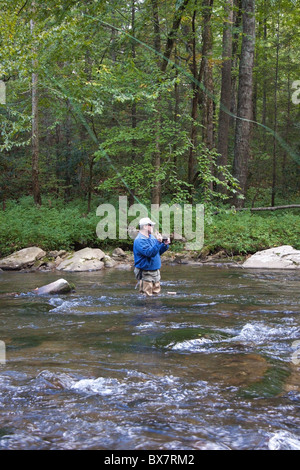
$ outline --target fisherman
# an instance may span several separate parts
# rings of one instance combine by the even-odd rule
[[[149,217],[140,219],[139,224],[139,232],[134,241],[133,248],[135,269],[134,267],[134,273],[136,278],[139,282],[140,292],[149,296],[157,294],[161,291],[160,282],[161,255],[168,250],[170,241],[169,238],[163,238],[161,234],[157,233],[155,237],[153,233],[155,222],[151,221]]]

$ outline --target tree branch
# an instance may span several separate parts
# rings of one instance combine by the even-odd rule
[[[19,10],[17,14],[17,15],[21,15],[20,14],[22,11],[26,6],[28,2],[28,0],[26,0],[24,4]]]
[[[169,59],[171,55],[175,40],[180,24],[182,17],[184,11],[189,1],[190,0],[183,0],[181,4],[174,14],[173,24],[170,32],[167,39],[164,55],[162,64],[161,68],[162,72],[165,72],[168,64]]]

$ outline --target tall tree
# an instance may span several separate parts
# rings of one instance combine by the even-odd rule
[[[275,67],[274,90],[274,126],[273,149],[273,153],[272,176],[272,188],[271,205],[275,206],[276,185],[277,173],[277,141],[276,137],[278,122],[278,83],[279,61],[280,34],[280,15],[278,10],[277,22],[276,27],[276,58]],[[279,1],[279,10],[280,8],[280,0]]]
[[[263,126],[267,126],[266,125],[267,101],[267,78],[266,74],[264,74],[263,83],[263,93],[262,114],[262,122]],[[263,37],[265,44],[267,40],[267,13],[266,0],[264,0],[263,7],[263,13],[264,11],[263,20]],[[266,147],[267,141],[266,136],[265,127],[263,127],[264,138],[263,141],[264,149],[266,152]]]
[[[132,144],[132,163],[134,164],[136,160],[137,144],[134,134],[137,127],[137,108],[136,103],[134,100],[131,107],[131,125],[133,133]],[[136,31],[135,30],[136,19],[135,21],[135,11],[136,9],[135,0],[131,0],[131,24],[132,34],[135,38]],[[132,59],[134,63],[136,56],[136,44],[133,40],[131,45]],[[134,193],[131,189],[129,200],[129,204],[132,205],[134,202]]]
[[[199,106],[202,112],[203,136],[203,140],[209,149],[213,147],[213,103],[211,99],[208,95],[212,92],[212,69],[210,61],[212,50],[212,42],[211,19],[212,14],[213,0],[202,0],[202,33],[201,60],[197,70],[196,29],[196,16],[197,10],[195,6],[192,20],[192,65],[191,69],[194,79],[192,86],[193,94],[192,103],[191,120],[192,124],[191,129],[191,144],[189,149],[188,172],[188,184],[194,184],[198,174],[195,168],[197,137],[198,125],[196,121],[198,113],[197,109]],[[203,82],[208,94],[205,94],[201,89],[199,84]]]
[[[156,60],[158,67],[161,67],[161,38],[160,34],[159,13],[158,4],[157,0],[152,0],[153,27],[154,29],[154,46],[156,54]],[[157,104],[156,109],[156,120],[155,127],[156,125],[155,140],[155,148],[153,162],[154,169],[159,172],[161,161],[160,137],[161,127],[161,119],[160,100],[160,96],[158,96]],[[152,196],[151,200],[153,204],[160,205],[161,195],[161,181],[158,177],[154,184],[152,191]]]
[[[176,40],[177,35],[183,15],[189,0],[181,0],[176,2],[172,25],[170,32],[168,34],[165,47],[164,54],[162,62],[161,67],[162,72],[165,72],[167,68],[169,59],[170,59]]]
[[[232,49],[232,69],[231,90],[232,88],[231,97],[231,101],[230,110],[232,114],[230,117],[230,127],[234,132],[235,126],[235,116],[237,112],[237,95],[238,75],[237,71],[239,62],[240,40],[240,33],[242,22],[242,0],[234,0],[233,17],[233,26]]]
[[[213,59],[213,45],[212,26],[211,22],[212,18],[214,0],[203,0],[202,3],[203,11],[202,42],[203,46],[201,66],[203,69],[203,81],[205,89],[208,92],[202,94],[202,105],[203,141],[208,149],[211,150],[215,147],[214,136],[214,124],[213,120],[214,110],[214,104],[211,97],[213,94]]]
[[[193,91],[191,110],[191,123],[190,144],[189,148],[188,169],[188,183],[191,184],[190,189],[190,193],[193,187],[194,179],[196,172],[195,164],[196,158],[197,133],[198,129],[197,119],[198,111],[199,91],[198,72],[196,56],[197,55],[196,46],[196,19],[197,9],[195,8],[193,13],[192,20],[192,58],[191,71],[194,78],[192,82],[192,93]]]
[[[248,165],[250,149],[251,123],[253,112],[252,108],[253,80],[254,51],[255,43],[255,0],[242,0],[243,28],[243,34],[239,72],[238,102],[236,126],[235,136],[234,159],[233,171],[235,176],[238,180],[240,185],[240,192],[235,195],[233,201],[237,207],[243,206],[245,200],[238,196],[244,197],[246,193],[248,172]]]
[[[218,161],[218,165],[226,166],[228,162],[228,145],[230,122],[230,116],[228,110],[230,110],[231,98],[231,92],[232,82],[231,78],[232,60],[232,40],[233,18],[233,0],[227,0],[224,8],[225,10],[225,21],[223,29],[222,52],[221,93],[218,127],[218,141],[217,148],[219,156]],[[219,191],[225,191],[224,187],[220,186]],[[222,180],[222,174],[218,177]]]
[[[154,29],[154,45],[157,56],[157,60],[161,73],[165,74],[170,58],[176,42],[176,39],[182,18],[184,12],[189,0],[182,0],[176,4],[171,28],[167,36],[167,37],[164,49],[163,57],[161,58],[162,45],[159,22],[159,13],[157,0],[152,0],[152,9]],[[158,100],[157,109],[156,132],[155,137],[156,141],[156,145],[154,157],[154,168],[158,171],[161,164],[161,153],[159,140],[160,138],[161,121],[160,104],[160,97]],[[152,193],[152,204],[160,204],[161,196],[161,181],[158,179],[155,183]]]
[[[63,189],[70,189],[69,197],[95,194],[95,187],[115,176],[114,195],[134,188],[137,197],[149,198],[153,181],[157,181],[157,201],[176,196],[179,200],[187,181],[198,185],[194,195],[199,201],[203,198],[202,183],[197,177],[201,158],[208,164],[215,154],[214,149],[204,153],[201,139],[209,144],[208,131],[213,130],[212,107],[195,83],[200,82],[216,96],[221,96],[221,102],[227,109],[225,93],[229,88],[229,78],[232,83],[232,113],[239,118],[230,119],[228,162],[234,157],[235,175],[239,178],[243,195],[248,184],[252,201],[256,192],[269,198],[273,180],[276,184],[276,197],[292,195],[299,189],[299,171],[290,148],[298,153],[299,125],[299,106],[293,102],[293,82],[298,79],[299,55],[299,2],[295,0],[281,0],[278,12],[279,0],[256,0],[256,22],[261,26],[256,39],[255,86],[256,119],[260,123],[251,131],[251,147],[253,151],[247,176],[250,135],[248,126],[252,108],[250,71],[252,59],[246,53],[248,43],[254,40],[246,26],[253,19],[254,3],[240,0],[214,0],[212,9],[212,0],[146,0],[112,0],[108,2],[93,1],[35,0],[36,12],[32,12],[32,0],[0,0],[0,78],[8,82],[6,105],[0,105],[0,123],[1,179],[6,185],[8,198],[12,193],[16,198],[32,190],[34,179],[39,182],[41,190],[61,195]],[[218,162],[225,164],[228,140],[227,115],[221,107],[219,114],[217,148],[222,157]],[[34,137],[39,135],[34,156],[40,155],[33,175],[27,165],[32,160]],[[274,141],[267,128],[273,128],[288,144],[282,149],[282,139]],[[276,22],[280,20],[280,47],[276,47]],[[272,179],[273,162],[276,163],[276,180]],[[223,50],[221,68],[215,66]],[[235,151],[231,148],[236,126]],[[231,33],[230,14],[233,8],[233,26]],[[34,19],[32,34],[29,27],[29,19]],[[192,71],[195,85],[192,90],[190,76]],[[193,164],[187,178],[187,163]],[[176,68],[172,66],[176,49]],[[105,187],[99,190],[106,198]],[[33,57],[38,60],[33,67]],[[206,166],[201,170],[205,176]],[[232,54],[229,45],[232,39]]]
[[[37,68],[37,60],[35,57],[33,60],[32,85],[32,149],[32,178],[33,196],[35,204],[40,205],[42,204],[39,178],[39,117],[38,90],[38,76],[36,68]],[[30,21],[30,27],[32,36],[34,37],[34,31],[35,25],[33,17]],[[33,15],[35,12],[35,3],[33,0],[32,5],[32,9]]]

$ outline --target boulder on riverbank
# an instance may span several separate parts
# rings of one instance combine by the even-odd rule
[[[101,249],[88,247],[72,253],[64,250],[46,252],[37,247],[30,247],[16,252],[0,260],[0,270],[18,270],[33,271],[37,270],[46,271],[53,271],[55,270],[73,272],[96,271],[105,268],[110,268],[122,266],[126,263],[133,263],[133,255],[131,256],[126,253],[120,248],[115,249],[111,256],[104,253]]]
[[[68,252],[65,250],[55,250],[46,252],[39,248],[35,247],[31,247],[17,252],[0,261],[0,269],[20,270],[29,272],[36,271],[48,272],[52,271],[75,272],[96,271],[109,268],[130,270],[134,265],[134,259],[132,251],[126,252],[119,248],[115,248],[110,255],[97,248],[85,248],[75,252]],[[200,253],[197,251],[185,251],[176,253],[170,250],[164,253],[161,259],[163,265],[175,265],[179,264],[192,265],[209,265],[225,267],[237,266],[237,262],[229,263],[227,257],[222,259],[225,252],[221,251],[215,254],[209,255],[209,252]]]
[[[34,292],[38,295],[53,294],[64,294],[70,292],[72,289],[71,285],[64,279],[59,279],[51,283],[40,287],[41,288],[36,288]]]
[[[295,249],[289,245],[282,245],[284,246],[276,247],[260,251],[256,253],[247,259],[243,264],[243,268],[270,269],[300,269],[300,251]]]
[[[56,268],[58,270],[76,272],[101,270],[105,266],[103,261],[105,254],[102,250],[94,248],[85,248],[71,254],[61,261]]]
[[[19,270],[23,269],[30,268],[39,260],[45,256],[46,256],[46,252],[41,249],[37,247],[30,247],[18,251],[12,254],[7,257],[0,260],[0,268],[4,270]]]

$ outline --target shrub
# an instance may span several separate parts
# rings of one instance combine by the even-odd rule
[[[32,198],[25,198],[18,201],[8,201],[6,211],[0,211],[0,256],[4,257],[17,250],[31,246],[38,246],[46,251],[63,249],[68,250],[74,250],[88,246],[106,249],[117,246],[130,250],[133,244],[131,239],[126,240],[121,243],[117,240],[99,240],[95,231],[100,218],[96,214],[96,206],[88,215],[84,212],[86,207],[80,200],[67,204],[60,200],[40,207],[33,206]],[[287,212],[253,213],[249,211],[241,212],[222,211],[212,216],[206,209],[204,237],[204,244],[213,252],[223,249],[230,255],[244,255],[274,246],[289,244],[300,250],[299,228],[300,224],[300,213],[295,211]],[[184,245],[177,244],[176,249],[184,248]]]

